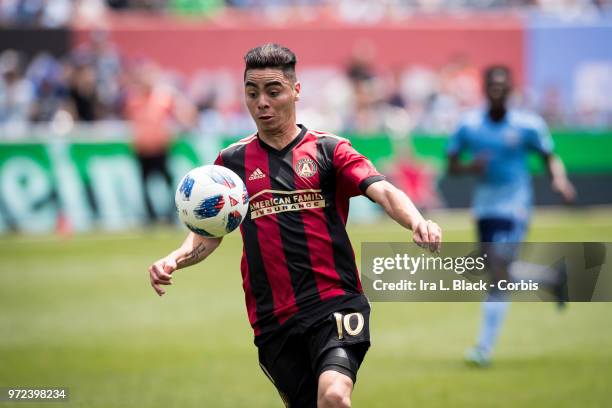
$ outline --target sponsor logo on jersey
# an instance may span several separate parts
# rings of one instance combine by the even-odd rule
[[[515,146],[519,143],[520,139],[520,135],[518,131],[515,129],[508,129],[504,134],[504,139],[507,145],[511,146]]]
[[[318,208],[325,208],[326,202],[319,188],[314,190],[279,191],[273,190],[266,190],[262,191],[260,196],[254,196],[249,203],[249,207],[251,219],[255,219],[263,216],[285,212],[315,209]],[[267,197],[263,198],[265,192]]]

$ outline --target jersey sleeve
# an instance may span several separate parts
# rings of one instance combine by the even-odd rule
[[[448,142],[446,151],[448,155],[455,155],[460,153],[465,147],[465,138],[467,130],[466,126],[462,122],[457,128],[451,135]]]
[[[339,187],[350,197],[364,194],[366,189],[375,182],[380,181],[386,178],[379,173],[371,162],[364,156],[359,153],[353,148],[348,140],[342,140],[337,145],[334,151],[333,162]]]
[[[223,160],[221,154],[220,152],[214,162],[214,165],[223,166],[224,166]]]
[[[527,131],[527,146],[531,149],[543,154],[547,155],[553,152],[554,145],[553,140],[547,125],[543,119],[537,117],[533,119],[533,123]]]

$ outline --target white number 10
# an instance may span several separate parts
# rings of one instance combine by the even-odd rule
[[[354,336],[358,335],[362,332],[364,325],[364,318],[361,313],[355,312],[343,316],[341,313],[334,313],[338,334],[338,338],[343,340],[344,334],[344,330],[349,336]],[[357,316],[357,324],[355,328],[351,327],[351,317]]]

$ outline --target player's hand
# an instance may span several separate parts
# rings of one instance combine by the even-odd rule
[[[177,265],[176,261],[173,257],[169,256],[161,259],[152,264],[149,268],[149,272],[151,285],[158,295],[161,296],[165,294],[165,291],[162,287],[162,285],[171,285],[172,273],[177,269]]]
[[[422,219],[413,230],[413,241],[422,248],[428,249],[432,252],[439,252],[441,248],[442,232],[440,227],[434,221]]]
[[[468,168],[469,166],[469,173],[476,175],[481,175],[485,173],[487,167],[488,161],[488,157],[485,155],[480,155],[470,162]]]
[[[553,179],[552,183],[552,187],[554,191],[558,192],[566,203],[570,203],[573,202],[576,196],[576,192],[571,182],[565,177],[563,178]]]

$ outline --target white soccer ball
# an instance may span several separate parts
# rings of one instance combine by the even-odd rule
[[[236,229],[241,223],[248,209],[248,197],[246,186],[237,174],[225,167],[214,165],[205,165],[191,170],[181,180],[177,188],[175,196],[175,202],[179,218],[191,231],[200,235],[210,237],[221,237]]]

